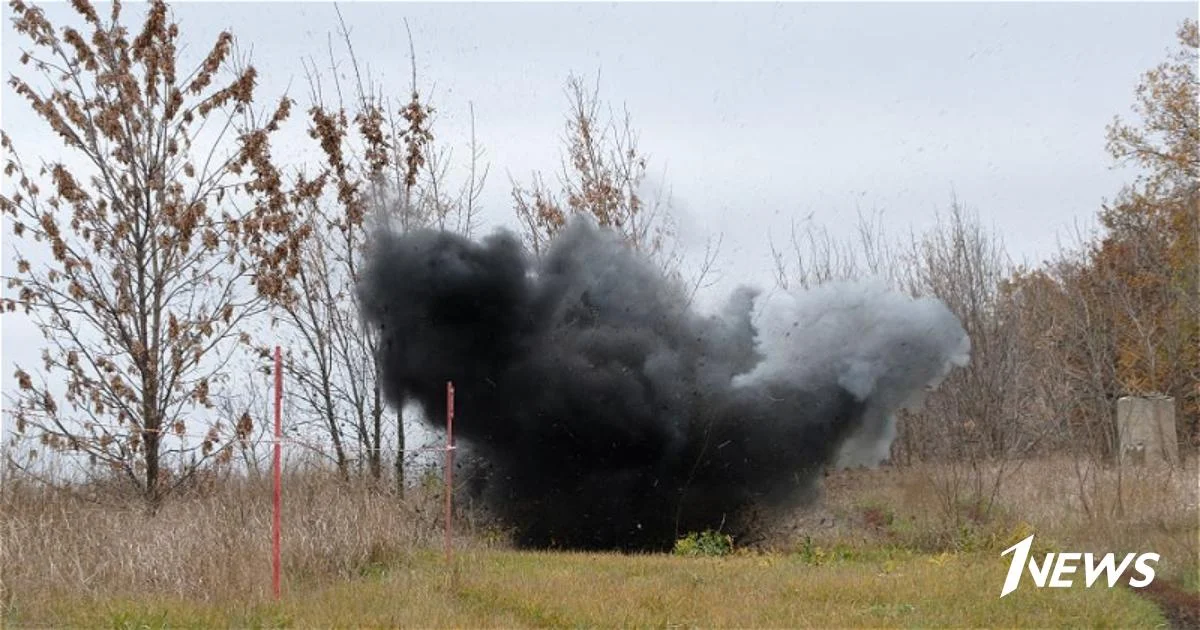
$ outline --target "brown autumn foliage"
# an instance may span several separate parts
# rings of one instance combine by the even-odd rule
[[[547,185],[543,174],[535,173],[530,184],[524,186],[512,181],[512,196],[517,216],[523,227],[526,244],[536,256],[543,253],[552,239],[566,224],[571,215],[589,216],[599,225],[613,229],[634,249],[653,257],[668,268],[678,264],[669,248],[674,226],[662,200],[643,198],[647,170],[647,158],[638,147],[638,138],[628,111],[617,121],[602,112],[598,86],[588,86],[581,77],[573,75],[568,78],[565,92],[568,98],[569,108],[564,127],[565,153],[556,191]]]
[[[1108,150],[1115,160],[1139,167],[1140,176],[1099,213],[1104,234],[1078,252],[1068,253],[1047,267],[1017,274],[1006,288],[1022,303],[1022,316],[1030,321],[1028,341],[1038,350],[1046,380],[1039,384],[1048,409],[1066,418],[1078,437],[1081,430],[1094,450],[1107,453],[1115,443],[1115,429],[1110,425],[1115,399],[1126,395],[1167,394],[1176,398],[1178,438],[1195,446],[1200,435],[1200,180],[1200,131],[1197,108],[1197,22],[1188,19],[1178,30],[1179,49],[1166,61],[1145,74],[1135,93],[1135,123],[1116,119],[1107,130]]]
[[[19,389],[9,407],[16,419],[16,438],[31,437],[34,451],[17,465],[29,465],[38,448],[78,455],[86,471],[114,472],[137,488],[152,507],[206,462],[229,460],[236,437],[250,429],[244,418],[217,418],[212,397],[226,363],[249,338],[246,326],[264,312],[269,300],[289,302],[285,283],[299,272],[301,247],[310,232],[291,223],[288,198],[270,152],[270,138],[290,113],[291,101],[284,97],[268,112],[254,110],[255,67],[234,62],[234,38],[223,31],[196,67],[179,67],[179,29],[162,0],[151,2],[140,27],[125,24],[118,1],[104,17],[86,0],[72,2],[81,24],[53,25],[37,7],[13,0],[14,29],[25,38],[20,67],[8,81],[67,150],[65,161],[26,161],[4,133],[5,173],[14,186],[0,203],[18,240],[16,273],[8,276],[4,310],[27,312],[46,338],[41,367],[19,366],[16,373]]]
[[[290,395],[300,402],[301,418],[292,428],[301,430],[312,424],[329,442],[332,462],[343,477],[349,479],[356,442],[374,481],[382,477],[386,411],[376,374],[374,337],[357,319],[355,291],[363,249],[369,244],[370,228],[394,217],[402,227],[415,220],[409,202],[418,171],[424,164],[424,147],[433,137],[426,124],[433,111],[421,101],[414,84],[409,101],[396,109],[365,85],[354,59],[355,81],[350,104],[342,100],[343,89],[334,77],[338,102],[326,103],[319,74],[309,69],[310,98],[308,135],[319,143],[324,160],[314,175],[298,174],[298,186],[307,192],[292,199],[296,222],[309,226],[317,235],[306,245],[299,270],[289,288],[298,299],[279,304],[278,317],[293,334],[287,350],[286,366]],[[396,437],[400,451],[404,443],[402,429]]]
[[[1176,396],[1191,438],[1200,438],[1200,329],[1200,87],[1197,78],[1197,65],[1200,60],[1200,34],[1195,20],[1187,20],[1177,31],[1179,48],[1170,59],[1144,74],[1133,109],[1139,120],[1132,125],[1118,119],[1108,128],[1108,150],[1115,160],[1136,164],[1143,172],[1135,183],[1120,193],[1114,205],[1104,208],[1101,217],[1108,234],[1094,253],[1094,264],[1098,274],[1110,277],[1127,288],[1116,321],[1118,336],[1117,381],[1129,393],[1164,393]]]
[[[488,170],[478,164],[483,154],[471,138],[468,178],[456,189],[447,182],[449,151],[437,145],[433,136],[434,108],[420,95],[414,70],[407,96],[393,99],[369,80],[369,71],[360,67],[346,24],[339,23],[339,34],[348,58],[340,61],[330,50],[329,66],[351,68],[349,85],[343,85],[338,72],[322,75],[315,60],[306,62],[310,92],[308,135],[319,143],[324,158],[314,174],[298,174],[297,192],[291,201],[295,222],[309,227],[315,235],[305,243],[298,272],[290,280],[289,289],[296,299],[282,302],[276,314],[283,326],[276,333],[288,340],[286,366],[289,389],[299,411],[289,428],[306,435],[319,434],[328,441],[328,457],[344,479],[356,473],[376,484],[385,476],[385,454],[391,452],[394,486],[402,492],[404,485],[405,437],[401,412],[390,408],[383,399],[375,360],[377,340],[373,331],[359,320],[356,290],[363,258],[377,228],[403,231],[430,226],[469,234],[475,222],[479,195]]]

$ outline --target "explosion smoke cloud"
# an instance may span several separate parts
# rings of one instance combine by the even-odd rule
[[[716,316],[694,312],[680,287],[606,231],[576,220],[562,232],[540,262],[532,262],[514,236],[502,231],[477,243],[449,233],[428,231],[381,235],[359,290],[364,318],[381,333],[380,358],[385,394],[395,406],[418,401],[429,420],[445,414],[444,383],[452,379],[456,388],[456,438],[468,446],[485,474],[475,491],[492,512],[516,530],[519,544],[538,547],[653,549],[668,547],[680,533],[724,526],[736,532],[758,515],[793,506],[808,497],[822,468],[834,462],[875,464],[885,455],[894,432],[894,411],[915,403],[954,366],[965,364],[970,344],[958,320],[936,299],[913,300],[874,284],[840,284],[765,300],[754,289],[739,288]]]

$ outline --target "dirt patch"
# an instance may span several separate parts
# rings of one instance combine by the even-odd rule
[[[1130,588],[1136,593],[1156,604],[1164,614],[1171,628],[1182,629],[1193,629],[1200,628],[1200,593],[1192,593],[1166,581],[1155,581],[1142,588]]]

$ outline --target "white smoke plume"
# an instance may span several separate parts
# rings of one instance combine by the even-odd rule
[[[912,298],[876,280],[835,282],[773,295],[758,307],[756,347],[763,358],[750,372],[734,377],[734,386],[745,386],[762,379],[782,379],[798,384],[835,381],[862,401],[869,401],[861,427],[847,438],[840,450],[837,464],[844,467],[876,466],[887,459],[896,434],[895,413],[901,409],[918,410],[927,392],[937,387],[953,368],[965,366],[969,361],[970,341],[959,321],[940,300],[928,297]]]

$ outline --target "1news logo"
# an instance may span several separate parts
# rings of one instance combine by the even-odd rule
[[[1029,558],[1034,535],[1031,535],[1002,552],[1001,557],[1013,552],[1013,555],[1000,597],[1004,597],[1017,589],[1022,575],[1027,567],[1035,585],[1039,588],[1070,588],[1073,584],[1073,579],[1070,575],[1076,573],[1081,558],[1083,559],[1084,581],[1086,587],[1092,587],[1102,574],[1106,575],[1107,587],[1113,588],[1132,562],[1135,575],[1129,578],[1128,583],[1130,587],[1139,588],[1148,586],[1156,575],[1151,565],[1161,558],[1158,553],[1127,554],[1118,566],[1115,553],[1104,554],[1097,563],[1095,554],[1073,552],[1047,553],[1040,565],[1035,558]]]

